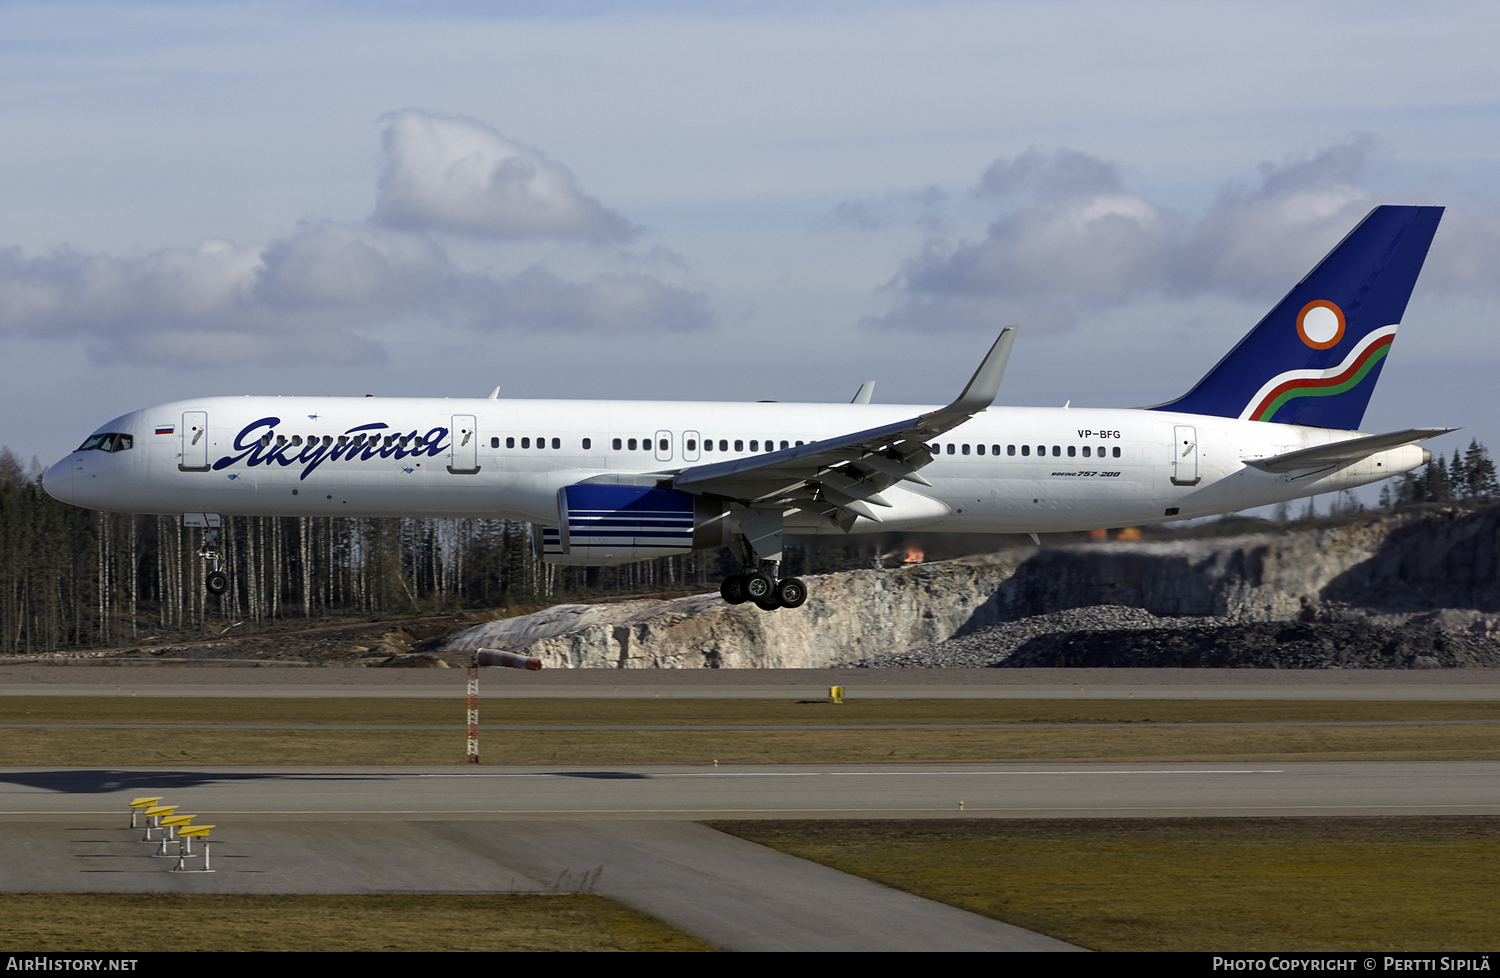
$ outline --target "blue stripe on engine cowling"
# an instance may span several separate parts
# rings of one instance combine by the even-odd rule
[[[684,492],[647,487],[592,484],[577,484],[563,489],[563,503],[566,511],[570,553],[575,556],[620,558],[657,556],[664,552],[689,552],[693,547],[694,497]]]

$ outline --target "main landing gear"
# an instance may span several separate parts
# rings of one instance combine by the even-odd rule
[[[808,592],[805,583],[796,578],[781,578],[779,572],[781,562],[782,510],[749,510],[740,517],[734,543],[740,556],[743,573],[724,579],[719,592],[728,604],[752,602],[763,610],[770,611],[780,608],[797,608],[806,602]]]
[[[769,574],[758,571],[754,573],[735,575],[727,578],[721,583],[720,592],[726,603],[740,604],[748,601],[767,611],[783,608],[797,608],[806,602],[807,588],[804,582],[797,578],[784,578],[774,581]]]

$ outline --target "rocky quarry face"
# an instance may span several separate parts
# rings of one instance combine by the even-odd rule
[[[1375,514],[1359,522],[1248,536],[1018,548],[990,555],[943,562],[809,577],[809,599],[801,609],[766,613],[750,605],[728,606],[715,594],[675,599],[560,605],[538,613],[479,625],[452,636],[444,653],[494,647],[538,656],[548,668],[823,668],[837,666],[1217,666],[1304,668],[1423,668],[1500,665],[1500,507]]]

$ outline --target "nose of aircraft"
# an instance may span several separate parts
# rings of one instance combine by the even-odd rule
[[[43,487],[47,493],[57,500],[66,503],[73,503],[73,484],[74,466],[71,455],[52,466],[43,477]]]

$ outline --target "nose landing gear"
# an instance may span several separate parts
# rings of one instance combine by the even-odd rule
[[[218,569],[220,559],[216,556],[211,558],[212,568],[205,578],[205,588],[209,593],[217,596],[225,593],[228,588],[228,576]]]
[[[204,529],[204,542],[197,552],[197,556],[208,561],[210,566],[205,578],[205,589],[212,595],[223,595],[228,589],[229,583],[227,574],[223,570],[224,559],[220,549],[220,544],[222,529],[222,520],[219,514],[207,514],[196,513],[183,515],[183,525],[190,528],[195,527]]]

